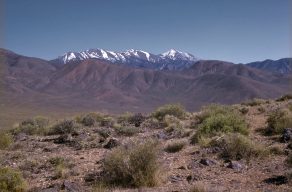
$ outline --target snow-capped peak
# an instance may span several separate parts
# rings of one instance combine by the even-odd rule
[[[195,61],[199,60],[192,55],[192,54],[184,52],[178,51],[174,49],[170,49],[170,50],[166,52],[161,54],[162,57],[165,58],[171,59],[174,60],[179,59],[186,60]]]
[[[116,63],[123,64],[131,66],[147,68],[156,69],[178,70],[186,68],[190,66],[195,62],[199,60],[190,53],[182,52],[174,49],[170,49],[170,50],[164,53],[157,55],[141,50],[130,49],[123,52],[118,52],[110,51],[102,49],[89,49],[84,51],[78,52],[68,52],[58,58],[61,63],[65,64],[69,63],[73,61],[75,62],[82,61],[88,59],[97,59],[110,61],[112,63]]]

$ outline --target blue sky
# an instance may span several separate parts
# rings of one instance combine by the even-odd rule
[[[91,48],[102,48],[115,51],[121,51],[133,48],[155,53],[161,53],[173,48],[191,53],[198,57],[205,59],[216,59],[230,61],[237,63],[244,63],[257,60],[272,59],[277,59],[285,57],[291,57],[292,34],[291,30],[292,6],[292,0],[0,0],[2,22],[1,27],[1,47],[8,49],[20,54],[48,59],[52,59],[68,51],[79,51]]]

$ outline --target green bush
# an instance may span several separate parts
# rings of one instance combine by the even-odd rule
[[[184,118],[186,113],[182,105],[176,104],[170,104],[160,107],[157,109],[152,113],[152,117],[153,117],[161,121],[163,120],[166,115],[171,115],[176,117],[180,119],[182,119]]]
[[[202,113],[198,116],[200,124],[199,123],[198,130],[195,135],[192,136],[191,141],[193,143],[197,143],[203,137],[211,137],[225,133],[234,132],[246,135],[248,134],[248,127],[246,122],[242,115],[236,110],[229,106],[217,105],[211,104],[213,105],[208,106],[204,108]]]
[[[105,158],[103,164],[103,169],[105,173],[105,177],[104,180],[110,184],[123,186],[126,187],[139,187],[146,186],[151,187],[157,185],[158,181],[159,165],[157,161],[158,159],[158,148],[157,143],[151,141],[141,144],[136,144],[130,147],[120,147],[115,149],[109,154]]]
[[[50,134],[54,135],[55,134],[64,134],[73,133],[77,131],[78,126],[74,120],[64,120],[60,122],[53,126],[50,132]]]
[[[213,142],[211,145],[219,147],[222,151],[220,155],[221,155],[222,158],[232,160],[237,160],[244,159],[248,160],[253,157],[261,157],[268,154],[268,153],[269,152],[259,145],[257,145],[254,143],[249,139],[247,137],[237,133],[231,133],[233,134],[228,134],[223,137],[223,138],[215,140]]]
[[[13,139],[12,137],[8,132],[0,131],[0,149],[2,150],[7,148],[13,143]]]
[[[38,116],[32,119],[28,119],[21,122],[16,128],[11,131],[15,134],[16,134],[21,132],[30,135],[46,135],[49,131],[49,121],[47,118]]]
[[[271,135],[278,134],[282,134],[284,129],[290,127],[292,127],[292,114],[290,111],[282,109],[277,109],[277,110],[268,115],[267,123],[268,125],[266,130],[266,134]]]
[[[169,153],[175,153],[183,149],[186,144],[186,141],[173,141],[169,143],[168,143],[164,150]]]
[[[24,179],[23,178],[21,173],[17,171],[7,167],[3,168],[0,167],[0,191],[3,192],[23,192],[27,191],[27,185]]]

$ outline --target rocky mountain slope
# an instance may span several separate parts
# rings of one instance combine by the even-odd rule
[[[48,114],[54,111],[59,111],[59,113],[98,110],[114,113],[119,113],[123,111],[148,112],[160,105],[168,103],[181,103],[189,110],[193,111],[208,103],[218,103],[231,104],[241,102],[253,98],[274,98],[291,91],[291,74],[274,73],[244,65],[237,65],[229,62],[206,60],[201,60],[194,63],[186,69],[176,70],[154,70],[143,67],[133,67],[123,64],[112,63],[104,59],[88,59],[80,61],[74,61],[61,65],[37,58],[25,57],[6,50],[0,49],[1,61],[1,82],[2,90],[0,104],[7,113],[1,113],[2,120],[10,123],[10,111],[21,110],[20,118],[25,114],[43,113]],[[170,52],[161,56],[173,61],[172,55],[177,59],[181,57]],[[20,109],[29,109],[29,113]],[[188,57],[185,54],[182,58]]]

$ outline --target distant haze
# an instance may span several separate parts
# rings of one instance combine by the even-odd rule
[[[65,0],[49,0],[45,1],[35,0],[0,0],[1,23],[0,30],[1,47],[14,51],[20,54],[48,59],[53,59],[68,51],[80,51],[92,48],[101,48],[114,51],[123,51],[129,49],[139,49],[154,53],[161,53],[173,48],[190,53],[197,57],[205,59],[215,59],[229,61],[237,63],[244,63],[267,59],[277,59],[285,57],[291,57],[291,28],[292,24],[291,20],[292,14],[291,0],[222,0],[218,1],[210,0],[113,0],[85,0],[81,1]]]

